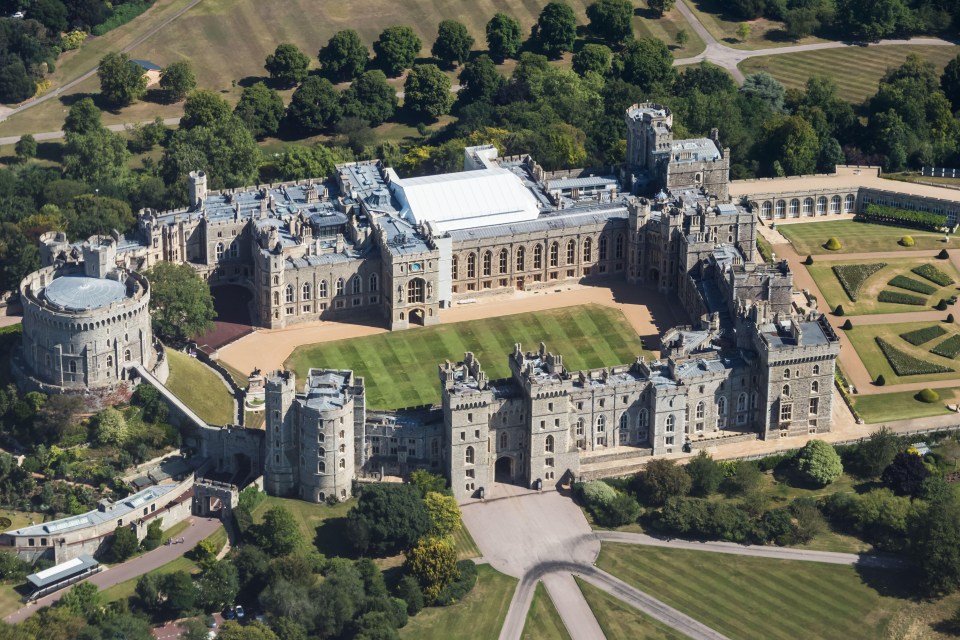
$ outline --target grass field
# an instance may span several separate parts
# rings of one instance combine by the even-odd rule
[[[700,54],[705,48],[705,43],[678,10],[674,9],[668,12],[661,18],[657,18],[655,13],[650,10],[647,0],[640,0],[635,12],[633,23],[634,32],[637,38],[645,37],[659,39],[670,45],[675,59],[692,57]],[[675,41],[677,33],[681,30],[686,30],[688,41],[685,46],[679,47]]]
[[[917,53],[936,65],[939,73],[948,61],[960,54],[960,47],[952,46],[892,45],[872,47],[855,47],[821,50],[751,58],[742,62],[738,67],[746,74],[767,71],[788,88],[802,88],[809,77],[816,75],[831,76],[837,83],[840,97],[855,103],[859,103],[876,93],[879,81],[888,68],[899,66],[910,53]]]
[[[915,399],[916,392],[910,391],[871,395],[853,395],[854,406],[867,424],[874,424],[903,419],[927,417],[951,413],[946,407],[947,403],[956,404],[959,398],[957,389],[936,389],[942,400],[935,403],[924,403]]]
[[[685,3],[694,12],[709,32],[718,40],[724,44],[735,48],[750,50],[824,42],[824,40],[812,36],[796,41],[786,39],[781,22],[763,18],[747,21],[751,28],[751,32],[747,39],[741,42],[737,36],[737,29],[742,20],[735,12],[730,10],[728,0],[677,0]]]
[[[848,220],[834,220],[836,221],[815,222],[778,225],[776,229],[789,241],[800,255],[835,255],[848,253],[895,252],[907,252],[917,250],[938,250],[945,247],[950,248],[951,244],[943,242],[944,234]],[[831,251],[822,247],[830,237],[837,237],[843,246],[837,251]],[[898,240],[905,235],[911,236],[916,244],[912,247],[904,247],[898,244]]]
[[[170,375],[166,385],[177,397],[211,425],[224,425],[233,423],[233,399],[222,381],[216,373],[197,359],[175,350],[167,349],[166,353],[169,360]]]
[[[538,582],[535,591],[527,616],[520,640],[569,640],[569,635],[554,604],[550,598],[542,582]]]
[[[0,619],[4,618],[10,614],[18,610],[22,604],[20,595],[16,590],[13,584],[0,583]]]
[[[284,363],[302,379],[310,367],[350,368],[365,379],[368,408],[387,410],[440,402],[440,393],[434,366],[446,360],[459,361],[467,350],[474,352],[491,380],[509,376],[508,358],[515,342],[520,342],[526,351],[536,350],[542,340],[548,349],[563,356],[566,368],[572,371],[632,362],[641,351],[640,340],[621,312],[594,304],[554,310],[505,316],[482,320],[449,324],[300,347]]]
[[[344,555],[348,549],[340,524],[350,509],[356,504],[356,500],[350,500],[332,505],[310,503],[297,499],[267,497],[254,509],[252,514],[255,522],[259,523],[267,511],[276,506],[282,506],[291,512],[299,527],[304,544],[308,545],[315,544],[321,552],[329,556]]]
[[[478,565],[478,581],[473,590],[458,603],[447,607],[432,607],[423,610],[399,631],[402,640],[447,640],[454,637],[472,638],[470,640],[497,640],[512,598],[517,582],[515,578],[497,572],[488,565]]]
[[[465,526],[462,526],[453,536],[455,547],[458,551],[458,560],[478,558],[481,554],[477,546],[471,535]]]
[[[850,638],[882,638],[899,609],[911,606],[911,602],[883,595],[879,592],[902,591],[902,576],[889,570],[864,575],[878,588],[868,585],[855,568],[848,566],[758,558],[692,551],[608,544],[603,543],[597,566],[687,614],[732,639],[764,638],[768,640],[806,638],[846,640]]]
[[[831,311],[842,304],[845,315],[854,315],[931,311],[933,306],[942,298],[946,298],[957,294],[957,283],[960,283],[960,275],[948,260],[933,260],[929,258],[913,258],[889,257],[883,254],[877,254],[876,258],[867,260],[839,261],[817,261],[812,265],[806,267],[816,282]],[[910,269],[932,261],[937,268],[951,276],[956,284],[938,288],[937,292],[928,296],[926,305],[914,305],[877,301],[877,295],[883,290],[899,291],[898,289],[887,284],[895,275],[904,275],[927,284],[936,285],[912,273]],[[886,263],[885,267],[874,273],[865,280],[859,291],[857,302],[851,301],[831,268],[833,265],[879,263]],[[913,293],[907,291],[901,293]]]
[[[134,595],[138,578],[119,583],[102,591],[105,602],[112,602],[128,598]],[[148,573],[152,575],[166,574],[181,571],[192,573],[199,571],[196,563],[182,556]]]
[[[676,631],[580,578],[576,578],[579,588],[597,620],[607,640],[686,640],[687,636]]]
[[[912,345],[898,336],[903,333],[935,324],[931,322],[857,326],[854,321],[854,329],[845,332],[852,343],[864,365],[874,380],[880,375],[884,376],[887,385],[960,379],[960,360],[947,358],[931,353],[930,349],[950,336],[960,334],[960,326],[955,324],[939,323],[949,334],[920,345]],[[895,348],[923,361],[951,368],[956,371],[949,373],[911,375],[900,377],[895,374],[888,361],[876,343],[875,337],[880,337],[892,344]]]

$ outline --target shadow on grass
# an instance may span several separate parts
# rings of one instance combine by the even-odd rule
[[[859,564],[854,567],[863,584],[871,588],[882,596],[918,602],[923,600],[924,587],[918,573],[913,569],[895,569],[866,566]]]
[[[337,518],[329,518],[317,527],[314,544],[321,553],[328,557],[344,557],[355,559],[360,557],[348,542],[349,538],[346,528],[347,520],[346,516]]]

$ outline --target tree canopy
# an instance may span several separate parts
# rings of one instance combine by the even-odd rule
[[[843,469],[840,457],[832,445],[822,440],[813,439],[808,441],[800,451],[796,459],[797,469],[803,478],[812,484],[820,486],[825,486],[831,483],[842,475]]]
[[[372,127],[378,126],[393,116],[397,108],[398,100],[394,87],[389,84],[384,73],[376,68],[365,72],[355,79],[351,85],[343,94],[343,111],[345,116],[362,118]]]
[[[431,49],[432,55],[443,64],[449,68],[467,61],[474,43],[474,39],[469,33],[466,26],[460,21],[447,19],[439,23],[437,37]]]
[[[502,63],[505,59],[515,57],[519,50],[522,43],[521,27],[518,21],[507,14],[498,12],[488,22],[485,29],[488,48],[490,56],[497,62]]]
[[[190,265],[161,261],[147,270],[145,274],[151,285],[150,310],[154,331],[167,340],[180,343],[192,337],[199,336],[212,328],[212,322],[216,316],[209,287]]]
[[[326,46],[320,49],[318,56],[322,72],[328,76],[331,80],[344,81],[355,78],[363,72],[369,60],[369,52],[356,31],[350,29],[337,32],[331,37]]]
[[[97,73],[99,78],[102,98],[108,103],[115,106],[126,106],[140,99],[146,93],[147,79],[142,68],[131,60],[128,54],[111,52],[105,55],[100,61]]]
[[[273,79],[282,85],[288,87],[294,86],[306,79],[310,61],[309,57],[299,49],[296,45],[288,43],[279,44],[274,52],[266,57],[265,68]]]
[[[234,110],[234,114],[241,120],[253,136],[258,139],[276,134],[285,114],[285,107],[282,99],[278,92],[270,88],[264,82],[259,82],[243,89],[239,100]]]
[[[355,507],[348,513],[347,524],[349,538],[360,553],[369,551],[378,555],[386,555],[409,548],[429,531],[431,524],[429,515],[418,490],[414,485],[374,484],[364,488]]]
[[[340,95],[328,79],[311,76],[297,88],[287,109],[287,115],[292,124],[309,133],[317,133],[327,128],[339,119],[341,111]]]
[[[586,13],[590,21],[589,26],[591,33],[607,42],[614,44],[619,44],[633,37],[632,21],[634,11],[632,2],[628,0],[597,0],[587,7]]]
[[[576,18],[572,8],[566,3],[561,0],[557,0],[547,4],[540,13],[537,22],[533,28],[532,37],[544,54],[552,58],[559,58],[562,53],[572,50],[576,35]]]
[[[449,112],[454,100],[450,80],[436,65],[414,65],[410,71],[404,83],[404,108],[424,120],[435,120],[440,116]]]
[[[409,26],[395,26],[386,28],[373,45],[377,63],[388,76],[397,76],[412,65],[422,46],[422,41]]]
[[[196,86],[196,79],[192,67],[188,61],[179,61],[169,65],[162,71],[159,83],[160,89],[164,91],[168,102],[176,102],[185,98]]]

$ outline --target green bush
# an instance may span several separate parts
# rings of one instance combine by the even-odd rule
[[[145,2],[132,2],[124,4],[115,4],[112,14],[107,20],[100,24],[95,26],[92,30],[93,35],[97,36],[101,36],[112,30],[129,22],[150,8],[152,1]]]
[[[932,389],[926,388],[917,393],[917,399],[922,402],[929,403],[933,403],[939,401],[940,397],[938,393]]]
[[[916,274],[941,286],[949,286],[954,284],[954,280],[946,273],[929,263],[925,263],[910,270]]]
[[[853,325],[850,319],[847,319],[844,323],[841,328],[844,330],[848,330],[848,331],[853,329]]]
[[[875,383],[876,386],[884,386],[886,381],[885,380],[884,376],[881,374],[876,378]]]
[[[885,302],[918,306],[922,306],[926,304],[926,299],[921,297],[905,293],[887,290],[883,290],[878,294],[877,299],[880,302]]]
[[[935,293],[938,289],[938,288],[902,275],[897,275],[888,282],[889,285],[927,295]]]
[[[911,247],[915,246],[915,241],[911,236],[907,235],[900,238],[898,242],[901,246],[907,247]]]
[[[960,335],[953,335],[937,345],[930,349],[931,353],[951,359],[955,358],[960,352]]]
[[[459,578],[455,580],[442,589],[436,600],[436,605],[441,606],[446,606],[457,603],[472,590],[476,583],[477,579],[477,573],[476,564],[471,560],[462,560],[457,563],[457,567],[459,571]]]
[[[869,263],[865,264],[849,264],[832,266],[832,270],[847,294],[851,301],[856,301],[860,289],[865,281],[872,275],[886,266],[886,263]]]
[[[83,43],[87,37],[86,33],[80,30],[75,30],[62,35],[60,46],[63,51],[71,50],[79,48]]]
[[[832,237],[822,246],[826,249],[832,251],[836,251],[841,249],[842,245],[837,237]]]
[[[804,264],[809,266],[810,265],[814,264],[814,259],[812,255],[808,255],[804,261]]]
[[[758,235],[756,241],[756,245],[757,249],[765,263],[773,263],[773,254],[771,245],[764,239]]]
[[[843,316],[844,314],[844,310],[842,306],[843,305],[837,305],[837,306],[834,312],[836,316]]]
[[[831,483],[841,476],[843,472],[843,468],[840,457],[834,448],[825,441],[815,439],[807,442],[797,457],[797,469],[803,479],[813,484],[825,486]]]
[[[921,360],[899,350],[881,337],[876,337],[875,341],[895,373],[899,376],[903,376],[946,373],[953,372],[954,369]]]
[[[932,325],[930,326],[899,334],[902,339],[911,344],[916,346],[922,344],[946,334],[946,330],[938,325]]]
[[[947,219],[945,215],[899,209],[891,207],[873,204],[869,204],[854,218],[858,220],[891,225],[933,230],[939,230],[947,226]]]
[[[942,249],[937,255],[936,257],[939,259],[947,259],[949,258],[949,254],[946,249]]]

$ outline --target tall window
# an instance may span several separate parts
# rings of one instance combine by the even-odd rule
[[[819,382],[815,380],[811,382],[811,386],[810,390],[811,394],[815,394],[819,393]]]
[[[468,446],[465,451],[465,464],[474,464],[474,450],[472,446]]]
[[[274,291],[273,296],[273,302],[274,306],[279,306],[280,302],[279,292]]]
[[[328,294],[327,289],[327,284],[326,280],[321,280],[318,286],[318,298],[326,298]]]
[[[785,403],[781,405],[781,413],[780,418],[781,422],[788,422],[792,420],[792,404]]]
[[[790,379],[791,375],[789,368],[785,369],[784,370],[783,375],[783,379],[788,380]]]
[[[369,282],[369,290],[372,294],[378,291],[378,274],[375,273],[370,275]]]
[[[776,218],[785,218],[786,204],[784,200],[778,200],[776,203]]]
[[[665,430],[667,433],[671,433],[675,432],[676,420],[674,415],[671,414],[667,417]]]
[[[718,399],[717,407],[718,411],[718,415],[725,416],[727,412],[727,401],[725,397],[722,397]]]
[[[705,406],[704,402],[700,401],[696,406],[695,416],[697,420],[701,420],[704,418],[705,410]]]
[[[570,265],[574,264],[576,260],[576,241],[571,239],[567,244],[566,261],[567,264]]]
[[[742,393],[738,395],[737,404],[737,411],[740,412],[747,410],[747,393]]]
[[[813,215],[813,208],[814,202],[813,198],[808,197],[804,199],[803,204],[803,214],[807,216]]]
[[[584,433],[584,423],[583,419],[578,419],[576,426],[576,435],[581,437]]]
[[[809,399],[809,407],[808,412],[812,415],[817,415],[819,412],[819,397],[814,397]]]
[[[544,449],[546,453],[554,453],[554,438],[552,435],[548,435],[545,440]]]
[[[624,254],[624,238],[623,234],[619,234],[616,238],[615,243],[615,259],[622,259]]]
[[[507,449],[509,444],[509,440],[507,432],[502,432],[500,435],[500,449]]]
[[[292,284],[287,285],[285,293],[285,299],[288,304],[294,302],[294,289]]]
[[[343,295],[344,291],[344,282],[342,278],[338,278],[336,282],[336,288],[335,295],[339,296]]]
[[[637,423],[638,429],[641,433],[645,433],[649,425],[649,414],[646,408],[640,410]]]
[[[308,282],[303,284],[302,289],[302,300],[306,301],[311,299],[312,290],[311,289],[311,284]]]
[[[521,246],[517,248],[516,257],[516,271],[520,272],[524,271],[525,267],[525,247]]]
[[[782,395],[785,396],[790,396],[791,389],[789,384],[785,384],[782,388]]]
[[[844,200],[844,213],[851,213],[854,209],[855,199],[853,195],[848,194]]]
[[[620,418],[619,428],[622,430],[627,430],[629,427],[628,420],[628,416],[625,411]]]
[[[499,257],[499,273],[503,274],[507,273],[508,269],[509,251],[505,248],[500,250]]]
[[[459,269],[458,270],[459,262],[457,256],[453,256],[452,259],[451,270],[451,274],[452,280],[456,281],[459,277],[458,273]]]
[[[799,199],[792,199],[790,202],[790,217],[799,217],[800,209],[800,203]]]
[[[550,247],[550,261],[549,263],[552,268],[558,266],[559,258],[559,245],[557,242],[553,242]]]
[[[827,200],[825,196],[821,196],[817,199],[816,206],[816,211],[818,215],[825,215],[827,212]]]
[[[598,415],[596,422],[596,431],[599,433],[605,432],[605,417],[602,415]]]
[[[599,242],[599,260],[607,260],[607,238],[605,235],[601,235]]]
[[[360,276],[356,275],[352,280],[352,293],[357,294],[361,293],[362,286],[362,282]]]
[[[425,284],[423,279],[419,278],[414,278],[408,284],[408,290],[407,303],[420,303],[424,302],[424,290]]]
[[[476,254],[470,253],[467,258],[467,278],[476,278]]]
[[[813,375],[820,375],[820,366],[818,365],[813,365],[812,371]]]
[[[224,246],[222,242],[218,242],[215,248],[216,259],[219,260],[223,257],[224,250]]]
[[[542,259],[543,247],[540,243],[534,246],[534,269],[542,269]]]
[[[485,277],[491,275],[492,267],[492,254],[489,250],[483,254],[483,269],[482,273]]]
[[[583,258],[584,262],[590,262],[592,259],[592,239],[588,237],[584,239],[583,250]]]
[[[841,199],[839,195],[835,195],[831,198],[830,207],[830,214],[840,214]]]
[[[229,255],[231,258],[235,258],[239,256],[239,242],[232,242],[229,251]]]

